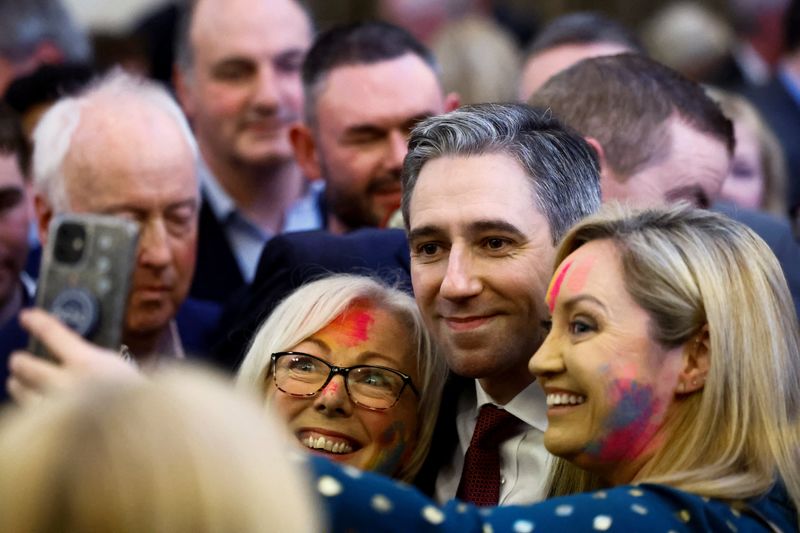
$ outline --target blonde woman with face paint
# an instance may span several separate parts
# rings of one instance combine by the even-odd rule
[[[446,373],[446,364],[435,352],[412,297],[368,277],[349,275],[336,275],[310,283],[298,289],[277,307],[256,334],[237,375],[237,386],[259,394],[286,422],[300,444],[314,453],[360,469],[376,471],[409,482],[421,466],[430,444]]]
[[[366,474],[355,479],[328,462],[312,458],[318,489],[328,507],[333,531],[380,529],[384,531],[797,531],[800,496],[800,345],[796,316],[781,268],[765,243],[746,227],[712,212],[680,206],[660,210],[630,211],[614,207],[579,224],[566,235],[557,253],[557,265],[546,300],[552,316],[544,325],[550,332],[529,366],[548,396],[548,424],[543,443],[557,458],[550,480],[550,499],[534,505],[480,509],[455,501],[438,508],[418,492],[398,488],[382,478]]]

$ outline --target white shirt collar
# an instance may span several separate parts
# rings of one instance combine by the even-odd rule
[[[501,407],[527,424],[543,432],[547,429],[546,402],[546,396],[538,381],[534,381],[519,393],[510,401]],[[476,414],[483,404],[497,404],[482,388],[478,380],[475,380],[476,394]]]

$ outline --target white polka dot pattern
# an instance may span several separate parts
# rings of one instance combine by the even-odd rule
[[[441,510],[433,506],[429,505],[423,508],[422,513],[423,518],[430,523],[434,525],[440,524],[444,521],[445,517]]]
[[[331,497],[336,496],[342,492],[342,486],[339,481],[332,477],[327,475],[322,477],[318,480],[317,487],[320,494],[327,497]]]
[[[611,526],[613,521],[611,517],[606,515],[599,515],[594,518],[593,523],[593,529],[597,531],[607,531]]]
[[[531,521],[525,520],[517,520],[512,526],[514,533],[530,533],[534,531],[535,525]]]
[[[372,497],[371,504],[372,508],[376,511],[382,513],[386,513],[392,511],[393,506],[390,500],[385,496],[381,494],[377,494]]]
[[[572,515],[575,508],[571,505],[563,504],[565,505],[560,505],[555,508],[555,515],[562,517],[566,517]]]

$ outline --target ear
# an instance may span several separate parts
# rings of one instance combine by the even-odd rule
[[[592,148],[597,156],[600,169],[600,181],[602,201],[607,201],[617,199],[624,196],[621,190],[620,182],[608,163],[603,146],[595,137],[584,137],[584,139]]]
[[[49,225],[54,213],[51,205],[41,194],[36,193],[34,197],[34,206],[37,223],[39,240],[43,248],[46,245]]]
[[[289,136],[296,161],[307,178],[311,180],[316,180],[322,178],[322,173],[314,134],[305,124],[299,123],[295,123],[290,127]]]
[[[175,88],[177,98],[184,112],[190,121],[195,111],[194,101],[194,97],[191,83],[187,76],[191,75],[174,63],[172,71],[173,84]]]
[[[683,367],[678,376],[678,382],[676,388],[676,394],[680,396],[691,394],[703,388],[705,383],[710,366],[710,343],[708,326],[705,324],[698,334],[688,341],[683,350]]]
[[[446,113],[452,111],[456,109],[460,106],[460,95],[455,92],[451,92],[446,95],[444,102],[444,112]]]

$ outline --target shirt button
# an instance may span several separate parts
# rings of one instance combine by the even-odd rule
[[[505,484],[506,480],[504,476],[501,476],[500,480],[500,484],[503,485]]]

